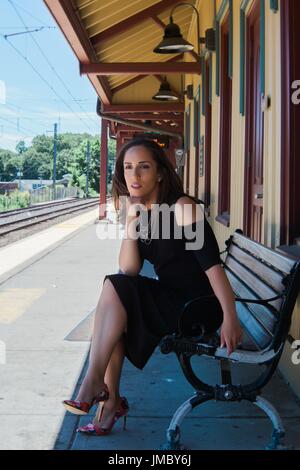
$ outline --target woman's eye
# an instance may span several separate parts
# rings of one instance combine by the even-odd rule
[[[148,169],[151,167],[148,165],[142,165],[139,167],[138,168],[144,169]],[[125,170],[132,170],[132,167],[126,166],[128,167],[124,167]]]

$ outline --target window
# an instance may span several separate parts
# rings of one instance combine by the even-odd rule
[[[230,221],[230,182],[231,160],[231,129],[232,107],[232,82],[230,76],[229,49],[230,49],[229,30],[229,15],[228,13],[221,27],[221,36],[220,40],[221,50],[221,56],[220,83],[221,87],[220,92],[220,128],[219,151],[219,172],[218,205],[218,213],[216,220],[229,227]]]

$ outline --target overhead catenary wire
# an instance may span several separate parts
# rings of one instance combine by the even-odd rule
[[[45,113],[46,112],[42,109],[36,109],[26,108],[16,104],[9,102],[6,101],[5,106],[17,109],[21,111],[25,111],[26,112],[40,115],[44,115]],[[49,117],[44,119],[53,121],[54,118],[53,117]],[[57,114],[60,114],[61,112],[62,111],[58,111]],[[54,100],[57,101],[59,100]]]
[[[15,30],[19,29],[23,29],[23,26],[0,26],[0,30],[8,30],[12,29]],[[42,28],[44,29],[57,29],[54,27],[46,26],[44,27]],[[29,29],[33,29],[37,27],[35,26],[28,26]]]
[[[8,38],[5,38],[7,43],[23,58],[39,77],[65,105],[87,128],[91,131],[90,127],[81,117],[66,101],[52,86],[42,75],[26,56],[15,46],[11,42]],[[46,57],[44,53],[38,44],[32,36],[30,32],[29,33],[30,35],[48,63],[49,65],[60,80],[63,85],[75,102],[76,99],[70,91],[63,81],[59,76],[52,65]],[[27,27],[20,14],[16,9],[14,4],[11,0],[7,0],[11,5],[22,22],[25,28]],[[86,115],[86,111],[81,107],[81,108]],[[90,117],[87,118],[90,120]],[[98,127],[98,121],[97,124]],[[96,120],[95,123],[96,125]]]
[[[26,101],[35,102],[35,101],[42,102],[50,102],[54,101],[55,102],[60,101],[56,98],[43,98],[39,97],[41,98],[23,98],[22,101]],[[87,102],[94,103],[94,100],[92,99],[80,99],[76,100],[72,99],[73,100],[69,99],[71,100],[67,100],[65,101],[71,102],[78,101],[83,102]]]
[[[12,109],[15,108],[20,112],[25,110],[23,108],[19,106],[6,103],[5,106]],[[20,119],[20,118],[23,120],[30,120],[32,123],[32,117],[28,117],[21,115],[11,116]],[[39,126],[41,128],[45,129],[45,125],[39,122],[35,122],[35,125]],[[47,121],[53,121],[53,118],[51,117],[44,119]],[[33,112],[34,114],[34,111],[26,110],[28,112]],[[39,114],[44,114],[40,112]]]
[[[26,31],[14,32],[15,33],[5,34],[4,37],[6,40],[8,36],[9,37],[20,35],[36,32],[42,31],[46,27],[42,26],[41,27],[34,29],[28,27],[28,29],[26,26]]]
[[[7,39],[6,40],[6,41],[28,64],[40,78],[52,91],[59,99],[60,101],[64,103],[67,108],[75,115],[76,115],[79,120],[82,121],[85,126],[91,131],[91,129],[83,119],[79,116],[77,112],[72,109],[64,99],[64,98],[60,96],[52,86],[40,73],[33,64],[29,61],[27,57],[26,57]]]
[[[31,133],[33,136],[37,133],[29,129],[19,125],[19,129],[24,129],[26,133],[26,134]],[[15,127],[17,126],[17,123],[1,116],[0,115],[0,119],[7,122],[11,124]],[[24,133],[25,132],[20,130],[20,132],[24,134]]]
[[[55,68],[49,60],[47,56],[42,49],[30,31],[29,33],[31,38],[37,47],[52,71],[58,79],[65,89],[71,98],[77,103],[79,108],[86,114],[86,112],[79,102],[77,102],[75,97],[69,89],[61,77],[57,72]],[[22,17],[18,11],[13,1],[12,0],[8,0],[11,5],[15,11],[17,15],[26,29],[27,29],[27,26],[24,21]],[[98,123],[97,121],[97,125],[98,127]],[[90,119],[90,117],[87,118]]]
[[[32,14],[32,13],[25,9],[25,8],[14,1],[11,1],[11,3],[12,3],[16,6],[22,10],[28,15],[43,25],[48,27],[48,26],[45,22],[33,15]],[[56,29],[58,29],[54,26],[53,26],[50,28]]]

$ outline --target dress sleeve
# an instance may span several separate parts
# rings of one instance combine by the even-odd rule
[[[220,252],[217,240],[211,227],[205,216],[204,217],[204,239],[202,248],[194,250],[191,250],[198,262],[201,268],[205,271],[215,265],[222,263],[219,253]],[[191,225],[194,232],[196,229],[196,221]],[[184,237],[187,242],[191,242],[191,240],[188,240]]]

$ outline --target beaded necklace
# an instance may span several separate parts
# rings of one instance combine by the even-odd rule
[[[143,227],[142,230],[140,227],[140,235],[142,235],[143,237],[140,236],[140,241],[145,244],[148,245],[152,242],[151,232],[150,235],[150,239],[149,236],[149,232],[151,225],[151,213],[150,211],[149,213],[150,217],[149,218],[146,228]],[[143,236],[145,235],[147,235],[147,239],[146,237]],[[151,211],[151,209],[149,210]]]

